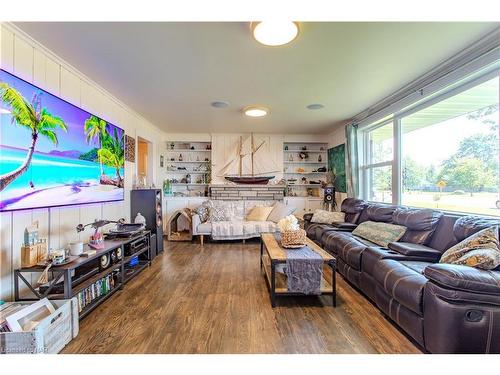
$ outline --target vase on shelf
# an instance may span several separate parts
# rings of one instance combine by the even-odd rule
[[[165,196],[169,196],[172,195],[172,183],[169,179],[165,179],[163,183],[163,191]]]
[[[322,158],[321,153],[318,157],[318,162],[322,162]]]
[[[183,161],[183,157],[181,153],[179,156],[179,157],[178,161],[182,162]]]

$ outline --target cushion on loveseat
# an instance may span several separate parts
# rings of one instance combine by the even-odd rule
[[[267,219],[267,220],[272,221],[276,223],[287,216],[293,214],[293,213],[296,209],[295,207],[287,205],[281,202],[277,202],[273,205],[272,210]]]
[[[266,221],[269,216],[269,215],[273,209],[273,207],[258,206],[254,206],[247,215],[246,218],[247,221]]]

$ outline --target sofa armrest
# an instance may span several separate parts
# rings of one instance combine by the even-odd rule
[[[500,294],[500,271],[488,271],[466,266],[440,263],[442,264],[434,264],[429,266],[424,269],[424,275],[433,282],[441,286],[446,288],[485,294]]]
[[[344,231],[349,231],[351,232],[359,225],[357,224],[346,222],[333,222],[331,225],[335,228]]]
[[[401,254],[406,256],[417,257],[430,260],[428,261],[438,261],[442,254],[441,252],[432,248],[423,245],[406,242],[392,242],[388,244],[388,248]]]
[[[306,222],[310,222],[313,216],[313,213],[307,213],[303,215],[303,220]]]
[[[198,227],[201,223],[201,219],[199,215],[197,214],[193,214],[192,217],[192,229],[193,235],[198,235],[197,229]]]

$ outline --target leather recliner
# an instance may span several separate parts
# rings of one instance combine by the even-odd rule
[[[440,211],[366,203],[358,218],[358,223],[369,220],[388,222],[406,226],[407,230],[401,241],[390,243],[386,249],[346,232],[335,230],[333,226],[326,226],[323,232],[316,230],[314,236],[321,236],[320,244],[337,258],[338,272],[359,289],[423,348],[432,353],[500,353],[500,270],[487,271],[469,267],[438,263],[442,253],[455,244],[484,228],[500,224],[500,220],[471,216],[444,215]]]

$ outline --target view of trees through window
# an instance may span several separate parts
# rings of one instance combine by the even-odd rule
[[[401,118],[401,204],[418,207],[425,207],[452,211],[500,216],[499,175],[499,78],[497,77]],[[392,202],[392,167],[380,167],[369,169],[367,175],[368,199],[384,202]],[[370,136],[372,159],[379,161],[389,148],[392,160],[393,135],[392,126],[384,131],[383,127],[375,129]]]
[[[402,119],[402,203],[406,205],[441,209],[445,210],[492,215],[500,215],[500,210],[496,207],[499,196],[499,134],[498,77],[431,106]]]

